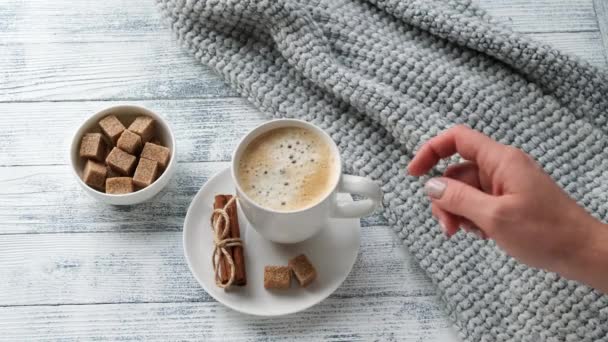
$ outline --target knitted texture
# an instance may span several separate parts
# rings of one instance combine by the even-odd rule
[[[526,150],[581,205],[598,218],[607,218],[608,206],[608,74],[552,48],[512,32],[466,0],[157,0],[158,6],[181,43],[200,61],[209,66],[268,117],[291,117],[307,120],[324,128],[340,146],[346,171],[377,180],[384,190],[384,215],[436,286],[445,307],[464,341],[608,341],[608,296],[557,275],[522,265],[501,251],[492,241],[481,241],[461,231],[448,241],[440,231],[431,214],[423,188],[424,180],[406,175],[405,168],[419,144],[458,122],[469,125],[499,141]]]

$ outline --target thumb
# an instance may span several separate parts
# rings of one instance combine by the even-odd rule
[[[455,215],[461,216],[475,223],[479,226],[483,226],[486,223],[484,218],[488,217],[487,212],[495,201],[495,197],[465,183],[454,179],[443,177],[429,179],[425,185],[425,190],[437,206],[442,209]]]

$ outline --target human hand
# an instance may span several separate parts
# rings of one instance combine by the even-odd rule
[[[468,162],[449,166],[441,177],[431,179],[424,186],[432,201],[432,213],[439,221],[446,235],[451,236],[461,229],[476,232],[480,237],[492,239],[511,256],[528,265],[560,273],[564,276],[584,281],[608,291],[608,229],[579,206],[549,177],[535,161],[521,150],[501,144],[478,132],[464,126],[456,126],[431,139],[422,146],[408,166],[408,173],[418,176],[426,173],[441,160],[457,153]],[[574,268],[589,268],[591,263],[606,275],[600,277],[581,273]]]

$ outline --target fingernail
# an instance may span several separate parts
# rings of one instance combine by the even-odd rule
[[[446,236],[450,236],[448,234],[448,231],[446,225],[440,220],[439,219],[439,224],[442,231]]]
[[[433,178],[426,182],[425,186],[425,190],[430,197],[438,199],[442,196],[445,189],[447,185],[444,181],[438,178]]]

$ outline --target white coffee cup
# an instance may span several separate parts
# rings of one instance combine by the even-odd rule
[[[295,243],[303,241],[313,236],[326,226],[329,219],[338,218],[359,218],[370,214],[380,205],[382,198],[382,193],[379,186],[371,180],[363,177],[342,174],[340,154],[335,142],[321,129],[304,121],[292,119],[277,119],[260,125],[252,130],[241,139],[233,153],[231,171],[240,206],[247,219],[259,234],[271,241],[281,243]],[[279,211],[260,206],[249,198],[240,185],[237,175],[240,158],[249,144],[257,137],[271,130],[283,127],[299,127],[315,132],[326,142],[334,156],[334,162],[335,181],[323,199],[312,205],[301,209],[290,211]],[[337,193],[347,193],[365,196],[366,199],[354,202],[342,203],[337,203]]]

